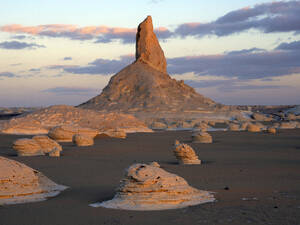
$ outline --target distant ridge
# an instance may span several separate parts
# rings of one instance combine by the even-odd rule
[[[164,53],[153,30],[152,19],[149,15],[138,27],[136,38],[136,61],[126,67],[111,78],[108,84],[103,90],[101,94],[78,106],[79,107],[103,111],[136,112],[170,112],[201,111],[210,109],[214,109],[218,105],[214,101],[198,93],[191,87],[187,85],[182,81],[177,81],[171,78],[167,73],[167,65]]]

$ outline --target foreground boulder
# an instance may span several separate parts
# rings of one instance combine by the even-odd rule
[[[73,137],[73,143],[78,146],[90,146],[94,145],[94,139],[92,137],[82,134],[75,134]]]
[[[123,129],[126,133],[135,132],[153,132],[146,125],[135,117],[134,116],[120,113],[102,113],[91,110],[77,108],[72,106],[62,105],[57,105],[35,111],[31,113],[25,114],[12,119],[1,124],[0,129],[0,133],[15,134],[28,134],[32,135],[41,134],[47,134],[53,128],[59,126],[82,127],[96,130],[101,133],[111,129]]]
[[[100,203],[90,204],[94,207],[100,207],[131,210],[160,210],[180,208],[215,201],[214,196],[209,192],[196,189],[188,185],[188,184],[183,178],[168,172],[156,166],[144,164],[134,164],[128,168],[125,173],[125,178],[121,180],[120,185],[114,198],[111,200]]]
[[[179,164],[201,164],[201,162],[198,158],[198,157],[193,149],[193,148],[186,144],[183,144],[176,140],[175,143],[175,147],[174,152],[175,156],[179,162]]]
[[[193,134],[192,137],[192,142],[195,143],[212,143],[213,141],[212,137],[209,133],[205,132],[197,132]]]
[[[56,184],[52,181],[39,172],[30,168],[23,164],[16,161],[12,160],[2,157],[0,157],[0,205],[13,204],[46,200],[47,197],[52,197],[57,195],[68,187]]]
[[[55,141],[46,136],[42,135],[38,135],[40,136],[34,136],[32,139],[26,138],[19,139],[14,142],[12,148],[17,152],[18,156],[35,156],[48,154],[50,156],[57,156],[58,152],[62,151],[62,147]]]

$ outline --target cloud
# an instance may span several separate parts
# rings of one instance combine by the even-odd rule
[[[300,1],[277,1],[270,3],[259,4],[252,7],[248,7],[233,11],[232,11],[212,22],[206,23],[187,23],[179,25],[175,31],[176,35],[183,37],[190,36],[202,37],[208,35],[225,36],[253,29],[257,29],[264,33],[285,32],[292,32],[296,33],[300,32]]]
[[[209,88],[213,87],[218,89],[219,91],[224,92],[232,92],[238,90],[251,90],[272,89],[277,89],[285,87],[289,87],[290,86],[282,85],[257,85],[249,84],[247,80],[231,79],[227,79],[225,80],[221,79],[219,80],[202,80],[198,81],[192,80],[185,80],[185,83],[195,88]]]
[[[293,41],[295,42],[286,43],[282,43],[275,49],[279,50],[283,50],[292,51],[299,50],[300,52],[300,41]]]
[[[0,48],[5,49],[12,49],[16,50],[28,48],[28,49],[45,48],[45,46],[43,45],[39,45],[34,43],[30,43],[15,41],[4,41],[6,42],[1,42],[0,44]]]
[[[300,73],[300,49],[293,49],[289,47],[295,44],[282,43],[280,49],[285,48],[289,48],[289,51],[278,50],[279,47],[271,51],[267,51],[254,49],[247,49],[216,55],[206,55],[192,56],[172,58],[168,59],[168,72],[175,74],[180,74],[192,72],[198,75],[205,76],[209,75],[227,77],[237,77],[240,79],[256,79],[288,75],[296,73]]]
[[[16,74],[9,72],[0,72],[0,77],[4,77],[13,78],[18,77]]]
[[[115,73],[119,71],[123,68],[129,64],[134,60],[134,56],[132,55],[123,55],[125,56],[121,56],[119,60],[111,60],[99,58],[85,66],[73,66],[63,67],[64,71],[75,74],[105,74],[107,75]]]
[[[72,60],[72,57],[64,57],[63,60],[68,61],[68,60]]]
[[[54,93],[58,95],[82,95],[86,94],[88,95],[92,93],[99,93],[99,90],[93,88],[77,87],[53,87],[55,88],[51,88],[43,90],[42,92]]]
[[[54,38],[65,38],[73,40],[95,40],[95,43],[106,43],[115,41],[120,40],[124,43],[135,43],[136,28],[122,28],[118,27],[96,26],[92,26],[80,27],[76,25],[54,24],[43,25],[33,26],[25,26],[18,24],[14,24],[10,25],[0,26],[0,31],[5,32],[12,33],[29,34],[35,36],[47,37]],[[162,27],[155,29],[155,31],[159,37],[164,39],[169,38],[172,34],[167,28]]]

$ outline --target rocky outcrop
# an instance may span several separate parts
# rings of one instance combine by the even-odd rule
[[[68,187],[59,185],[50,180],[38,171],[34,170],[19,162],[2,157],[0,157],[0,205],[13,204],[46,200],[47,197],[52,197],[57,195]]]
[[[192,136],[192,142],[195,143],[212,143],[213,141],[212,137],[209,133],[201,131],[202,132],[195,132]]]
[[[38,135],[40,136],[35,136],[31,139],[25,138],[19,139],[14,142],[12,148],[17,152],[18,156],[34,156],[43,155],[47,154],[51,156],[55,153],[54,152],[58,152],[62,151],[62,147],[55,141],[46,136],[42,135]]]
[[[163,73],[167,73],[167,65],[163,50],[162,49],[159,44],[158,40],[154,32],[153,31],[153,27],[152,20],[151,16],[147,16],[147,17],[143,22],[139,24],[136,36],[136,60],[139,61],[139,60],[144,62],[151,66],[155,69]]]
[[[196,189],[190,186],[183,178],[168,172],[156,166],[144,164],[134,164],[127,169],[125,173],[125,178],[121,180],[120,185],[114,198],[111,200],[100,203],[91,204],[91,206],[130,210],[160,210],[180,208],[215,201],[214,196],[209,192]]]
[[[193,149],[193,148],[186,144],[183,144],[176,140],[175,143],[175,147],[174,152],[175,156],[179,162],[179,164],[201,164],[201,162],[198,158],[198,157]]]
[[[266,132],[267,130],[267,133],[276,134],[276,128],[272,127],[268,127],[270,128],[267,128]]]
[[[87,136],[93,139],[100,132],[95,129],[86,128],[69,126],[58,126],[53,128],[49,131],[48,136],[55,140],[59,142],[72,142],[73,140],[73,136],[77,134],[79,134]]]
[[[2,124],[0,132],[11,134],[47,134],[53,127],[62,126],[81,127],[86,128],[95,129],[99,132],[104,132],[111,129],[121,129],[127,132],[153,132],[145,124],[132,115],[128,115],[121,113],[102,113],[91,110],[77,108],[65,105],[57,105],[35,111],[34,112],[22,115],[8,121]]]
[[[101,94],[78,106],[80,107],[102,111],[113,111],[130,113],[135,114],[141,113],[142,114],[169,112],[177,113],[180,112],[201,112],[214,110],[221,105],[216,103],[210,99],[199,94],[191,87],[187,85],[182,81],[177,81],[169,76],[166,72],[166,61],[162,50],[153,31],[152,19],[149,15],[146,20],[139,25],[137,33],[136,48],[136,61],[126,67],[111,78],[107,86],[103,89]]]
[[[235,123],[230,123],[228,127],[228,130],[231,131],[239,131],[240,129],[240,125]]]
[[[94,145],[94,141],[93,137],[82,134],[75,134],[73,137],[73,143],[78,146],[90,146]]]
[[[261,127],[255,124],[250,123],[249,125],[248,123],[247,130],[249,132],[260,132],[261,131]]]
[[[14,142],[12,148],[17,152],[18,156],[31,156],[44,155],[44,153],[42,151],[41,147],[35,140],[26,138],[21,138],[23,139],[19,139]]]

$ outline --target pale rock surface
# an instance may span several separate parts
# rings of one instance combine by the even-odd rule
[[[54,149],[50,152],[47,154],[51,157],[60,157],[60,154],[61,150],[60,150],[56,148]]]
[[[195,143],[212,143],[213,141],[212,137],[209,133],[205,132],[195,132],[192,136],[192,142]]]
[[[73,143],[78,146],[90,146],[94,145],[94,139],[92,137],[82,134],[75,134],[73,137]]]
[[[198,158],[198,157],[193,149],[193,148],[186,144],[180,143],[180,142],[176,140],[175,142],[175,146],[174,153],[175,156],[179,162],[179,164],[201,164],[201,162]]]
[[[235,123],[230,123],[228,129],[230,131],[239,131],[240,129],[240,125]]]
[[[42,150],[42,152],[46,154],[51,152],[55,150],[60,151],[62,151],[62,149],[61,145],[57,143],[57,142],[45,135],[38,135],[33,137],[32,140],[36,141],[40,146]]]
[[[93,139],[95,137],[96,137],[99,132],[98,130],[94,129],[78,127],[68,126],[58,126],[53,128],[49,131],[48,136],[55,140],[59,142],[71,142],[73,141],[73,137],[75,134],[79,134],[87,136]]]
[[[101,207],[118,209],[146,211],[149,210],[161,210],[181,208],[194,205],[215,201],[214,197],[210,192],[199,190],[190,186],[183,178],[168,172],[156,166],[144,164],[134,164],[128,168],[125,173],[125,178],[121,180],[120,185],[114,198],[111,200],[99,203],[91,204],[94,207]]]
[[[162,130],[167,128],[167,124],[160,122],[154,122],[151,124],[151,128],[153,129]]]
[[[272,127],[268,127],[270,128],[267,128],[267,133],[276,134],[276,128]]]
[[[297,125],[297,123],[293,122],[282,122],[279,128],[282,129],[295,129]]]
[[[30,168],[22,163],[2,157],[0,157],[0,205],[24,203],[29,202],[33,202],[46,200],[46,198],[55,196],[68,187],[56,184],[52,181],[39,172]]]
[[[127,136],[126,132],[122,129],[111,129],[107,130],[108,131],[101,133],[106,135],[107,135],[107,136],[116,138],[125,139]]]
[[[53,151],[62,151],[62,147],[55,141],[46,136],[42,135],[37,135],[39,136],[34,136],[32,139],[26,138],[19,139],[14,142],[12,148],[16,151],[17,151],[18,156],[35,156],[48,154]]]
[[[250,123],[249,125],[248,123],[247,130],[249,132],[260,132],[261,131],[261,127],[255,124]]]
[[[139,24],[136,37],[136,61],[140,60],[150,65],[157,70],[163,73],[167,73],[167,63],[165,58],[164,53],[153,30],[153,27],[152,20],[151,16],[147,16],[147,17],[143,22]]]
[[[172,78],[167,74],[166,67],[166,60],[163,52],[153,31],[152,19],[149,15],[139,26],[137,31],[136,48],[136,61],[126,67],[111,78],[107,86],[103,89],[101,94],[78,106],[80,107],[103,111],[113,111],[131,113],[137,115],[138,113],[156,115],[159,113],[174,113],[178,116],[178,112],[199,112],[215,110],[217,106],[222,106],[198,93],[191,87],[185,84],[184,81],[178,81]]]
[[[48,134],[49,130],[58,126],[66,126],[88,128],[97,130],[100,132],[104,132],[109,129],[114,129],[118,128],[131,132],[153,132],[146,125],[135,117],[134,116],[121,113],[102,113],[92,110],[83,109],[65,105],[58,105],[56,106],[52,106],[19,116],[3,123],[0,132],[11,134]]]
[[[44,151],[43,153],[41,146],[40,147],[39,143],[32,139],[26,138],[21,138],[23,139],[19,139],[14,142],[12,148],[17,152],[18,156],[31,156],[44,155]]]

